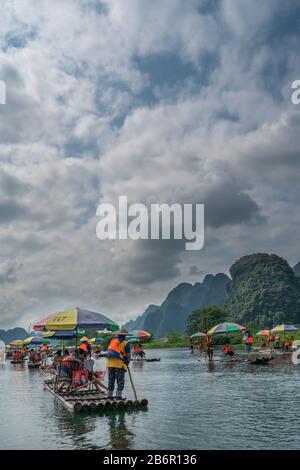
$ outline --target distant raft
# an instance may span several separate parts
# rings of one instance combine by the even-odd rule
[[[34,362],[28,361],[27,366],[28,364],[28,368],[40,368],[41,364],[41,362]]]
[[[270,361],[274,359],[273,357],[259,357],[261,358],[256,358],[248,362],[251,364],[258,365],[267,365]]]
[[[60,401],[61,401],[68,410],[78,413],[79,412],[86,412],[122,410],[145,409],[148,404],[148,399],[136,400],[118,400],[108,399],[101,391],[95,390],[81,390],[69,392],[61,392],[57,390],[54,390],[53,382],[49,381],[45,381],[45,388],[51,393]]]

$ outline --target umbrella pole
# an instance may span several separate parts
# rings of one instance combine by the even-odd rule
[[[129,366],[128,364],[127,368],[129,376],[129,377],[133,391],[135,399],[136,400],[138,400],[137,397],[136,389],[135,389],[132,378],[131,373]]]

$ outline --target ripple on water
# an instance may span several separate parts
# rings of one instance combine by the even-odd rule
[[[131,370],[139,396],[149,400],[149,410],[101,415],[73,415],[43,389],[41,373],[36,370],[29,371],[26,366],[14,366],[8,363],[0,369],[0,447],[4,449],[52,449],[59,448],[96,449],[256,449],[299,448],[299,426],[300,368],[289,363],[286,357],[264,367],[252,366],[244,362],[229,364],[218,362],[212,367],[208,367],[204,361],[199,361],[197,354],[192,355],[186,350],[161,350],[147,352],[149,357],[161,356],[161,362],[132,364]],[[131,396],[130,386],[127,380],[126,395]],[[98,365],[105,368],[105,360],[99,360]],[[290,432],[291,428],[297,432]]]

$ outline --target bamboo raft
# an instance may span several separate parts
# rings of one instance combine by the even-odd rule
[[[28,368],[40,368],[41,364],[41,362],[34,362],[28,361]]]
[[[148,404],[148,400],[144,399],[140,400],[123,400],[117,401],[112,399],[108,399],[101,391],[95,390],[85,390],[66,392],[60,392],[54,389],[53,381],[44,381],[45,388],[60,401],[61,401],[68,410],[75,412],[83,412],[117,410],[145,409]]]

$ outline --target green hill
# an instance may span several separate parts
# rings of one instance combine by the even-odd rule
[[[257,327],[270,327],[274,324],[287,323],[300,323],[300,279],[296,276],[294,271],[283,258],[273,254],[259,253],[243,257],[232,265],[230,269],[230,273],[232,280],[228,286],[228,292],[225,302],[225,308],[228,312],[230,318],[243,324],[252,324]]]

